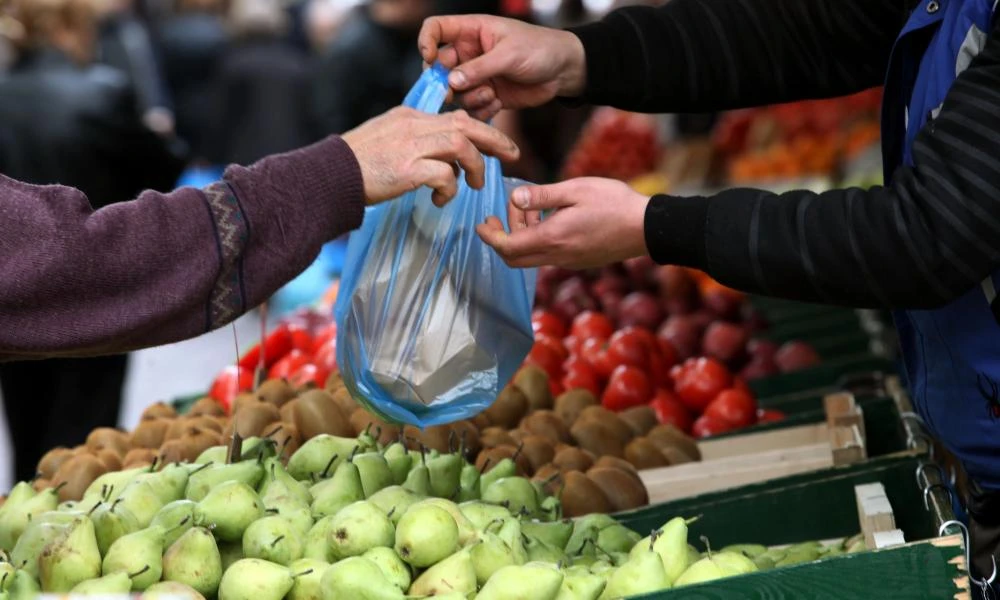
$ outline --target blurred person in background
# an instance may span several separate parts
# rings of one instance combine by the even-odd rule
[[[305,32],[312,52],[318,54],[325,50],[333,41],[346,18],[360,0],[307,0],[303,16]]]
[[[268,155],[288,151],[308,144],[322,137],[310,117],[309,102],[309,57],[287,39],[289,16],[278,0],[231,0],[228,25],[232,38],[219,66],[213,95],[214,109],[208,126],[210,131],[206,144],[207,157],[215,164],[250,164]]]
[[[90,0],[15,0],[14,13],[22,27],[16,42],[19,56],[7,75],[0,78],[0,122],[6,135],[0,137],[0,173],[32,184],[61,184],[81,189],[100,206],[130,199],[146,188],[169,190],[181,170],[181,160],[170,152],[166,142],[143,124],[128,79],[115,69],[93,65],[98,27]],[[14,446],[16,478],[29,480],[39,459],[48,448],[81,444],[90,430],[103,426],[116,427],[127,363],[125,354],[83,359],[67,358],[0,364],[0,386]],[[9,269],[19,259],[5,250],[1,260]],[[5,219],[17,217],[14,213],[5,213]],[[0,244],[15,242],[6,236]]]

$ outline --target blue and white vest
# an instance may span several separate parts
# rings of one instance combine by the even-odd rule
[[[899,334],[906,374],[915,406],[933,434],[961,460],[970,476],[986,489],[1000,489],[1000,319],[996,292],[1000,287],[1000,269],[975,288],[941,309],[895,311],[894,316]],[[911,150],[916,134],[937,115],[947,92],[958,75],[985,46],[997,0],[923,0],[915,9],[894,45],[886,78],[882,120],[883,165],[886,183],[899,165],[913,165]],[[996,103],[1000,96],[1000,89],[996,89],[996,97],[983,100]]]

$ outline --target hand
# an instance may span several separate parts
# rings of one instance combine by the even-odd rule
[[[573,33],[526,24],[512,19],[479,15],[431,17],[425,21],[418,38],[418,46],[425,62],[430,65],[436,60],[451,70],[449,84],[457,92],[456,100],[476,117],[485,120],[496,114],[501,108],[516,109],[542,105],[557,96],[578,96],[584,89],[586,73],[584,47]]]
[[[499,218],[491,217],[477,228],[477,232],[486,244],[495,249],[508,265],[521,268],[551,265],[574,269],[593,268],[647,254],[644,232],[644,217],[649,198],[616,180],[593,178],[579,178],[552,185],[520,187],[513,192],[508,214],[511,233],[505,232]],[[557,209],[555,213],[541,221],[540,210]]]
[[[458,166],[465,170],[467,183],[477,190],[485,184],[483,153],[504,160],[517,160],[520,151],[513,141],[496,129],[472,118],[464,110],[436,116],[401,106],[367,122],[341,136],[355,154],[361,168],[367,202],[373,204],[394,198],[425,185],[434,189],[432,201],[442,207],[457,193]]]

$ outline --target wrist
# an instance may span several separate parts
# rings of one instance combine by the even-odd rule
[[[559,44],[563,51],[563,55],[560,62],[562,66],[558,77],[558,84],[557,97],[574,98],[582,95],[586,87],[587,69],[585,48],[581,40],[576,34],[569,31],[560,31],[557,33],[565,39]]]
[[[649,254],[653,260],[659,264],[670,264],[701,269],[706,267],[705,233],[710,199],[702,197],[685,197],[658,195],[651,198],[647,204],[644,216],[644,240]]]

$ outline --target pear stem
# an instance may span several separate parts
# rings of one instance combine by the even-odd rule
[[[524,445],[524,444],[523,440],[518,446],[518,447],[515,452],[512,456],[511,459],[512,461],[516,462],[523,449]]]
[[[456,435],[454,429],[450,429],[448,439],[448,453],[454,453],[455,449]]]
[[[700,535],[700,539],[706,547],[706,552],[711,560],[712,552],[709,540],[705,535]]]
[[[53,488],[50,488],[50,491],[54,494],[58,494],[58,493],[62,488],[68,484],[68,481],[64,481],[62,482],[61,482]]]
[[[377,439],[381,439],[382,427],[378,424],[375,429],[375,433],[374,437]]]
[[[212,465],[213,463],[214,462],[210,461],[192,471],[190,475],[192,476],[198,473]]]
[[[356,456],[361,448],[361,446],[360,445],[356,445],[352,450],[350,457],[348,458],[348,462],[353,462],[354,457]],[[369,422],[369,428],[371,424]],[[366,432],[367,434],[367,429]]]
[[[314,572],[314,569],[310,568],[302,572],[292,575],[293,578],[297,578],[303,576],[308,575]]]
[[[545,486],[555,481],[561,477],[561,474],[562,473],[558,472],[545,479],[540,483],[544,486]]]
[[[703,517],[703,515],[698,515],[693,517],[686,520],[685,519],[685,524],[688,526],[692,525]]]
[[[491,458],[487,457],[482,466],[480,470],[480,476],[481,476],[486,473],[487,469],[491,462]]]
[[[103,501],[98,501],[87,513],[88,516],[92,515],[96,510],[99,507],[103,504]]]
[[[324,479],[328,476],[331,468],[340,455],[338,454],[334,454],[326,465],[324,469],[321,474],[321,478]]]
[[[264,510],[266,511],[264,512],[271,514],[276,514],[274,515],[281,514],[279,510],[275,508],[268,508]]]
[[[149,469],[149,472],[153,472],[156,470],[159,460],[160,456],[154,456]]]
[[[459,454],[462,458],[465,458],[467,449],[466,440],[467,442],[467,430],[463,430],[460,437]]]
[[[279,424],[275,429],[261,437],[266,438],[270,438],[274,435],[276,434],[283,429],[283,424]]]
[[[109,486],[106,484],[102,484],[101,492],[100,497],[106,501],[109,497],[110,493]]]
[[[150,570],[150,567],[151,566],[147,565],[140,570],[134,573],[128,574],[128,578],[132,579]]]
[[[654,529],[650,535],[650,551],[654,551],[654,545],[659,536],[662,534],[662,529]]]
[[[396,510],[396,506],[393,506],[387,514],[387,518],[391,518],[393,514],[394,514]]]
[[[426,447],[421,443],[420,443],[421,462],[425,467],[426,465]]]
[[[6,581],[7,579],[10,574],[9,572],[5,572],[2,578],[0,578],[0,588],[2,588],[6,587]]]
[[[272,543],[271,546],[272,548],[282,541],[285,537],[284,535],[280,535],[282,536],[278,536]]]
[[[124,498],[120,497],[119,498],[115,500],[112,504],[110,511],[113,512],[118,505],[124,501]]]

